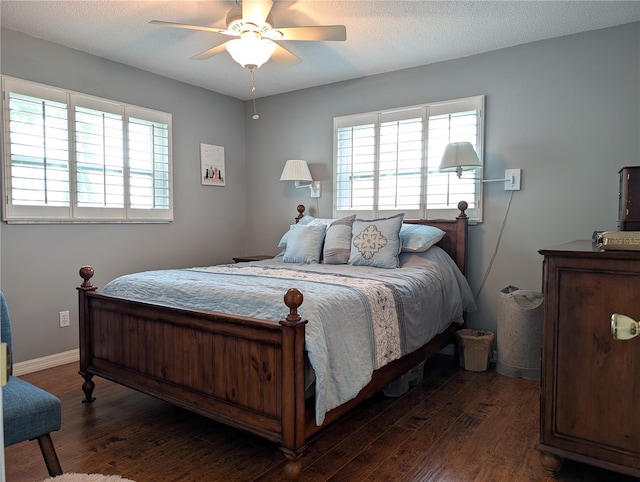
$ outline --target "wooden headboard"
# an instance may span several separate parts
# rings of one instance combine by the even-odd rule
[[[437,245],[447,252],[456,263],[461,272],[466,276],[467,272],[468,227],[468,217],[465,212],[469,204],[465,201],[458,202],[458,208],[460,212],[456,218],[451,220],[428,220],[404,220],[404,223],[428,225],[438,227],[447,233]]]
[[[444,219],[432,220],[426,219],[410,220],[405,219],[403,223],[428,225],[437,227],[447,233],[437,245],[447,252],[456,263],[462,273],[466,276],[467,262],[468,234],[468,217],[465,212],[468,208],[468,204],[465,200],[458,203],[458,208],[460,212],[456,219]],[[305,206],[301,204],[297,206],[298,215],[295,219],[296,223],[304,216]]]

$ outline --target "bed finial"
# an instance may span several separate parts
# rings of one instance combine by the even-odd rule
[[[468,217],[465,212],[466,211],[468,207],[468,203],[463,200],[458,203],[458,209],[460,210],[460,214],[457,217],[457,219],[464,219]]]
[[[284,296],[284,301],[286,305],[290,310],[290,314],[286,317],[286,321],[296,322],[301,320],[301,318],[297,311],[298,307],[302,304],[303,300],[303,295],[299,290],[295,288],[290,288]]]
[[[87,265],[80,268],[79,273],[84,280],[81,286],[81,289],[89,291],[89,290],[93,290],[97,289],[92,284],[90,280],[94,274],[94,269],[90,266]]]
[[[300,203],[297,207],[298,215],[295,219],[295,220],[297,224],[304,215],[305,207],[305,206],[301,204]]]

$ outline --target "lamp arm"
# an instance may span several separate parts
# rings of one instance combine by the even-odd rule
[[[461,179],[466,180],[464,179],[471,180],[477,180],[483,183],[493,182],[508,181],[513,182],[513,176],[512,178],[498,179],[490,179],[486,180],[481,178],[473,177],[474,178],[467,177],[463,177],[457,176]]]
[[[508,181],[513,182],[513,177],[509,178],[499,179],[494,179],[484,180],[480,179],[480,181],[484,183],[491,182],[501,182]]]

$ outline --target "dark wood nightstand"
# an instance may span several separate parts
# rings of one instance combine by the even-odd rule
[[[273,256],[265,255],[246,255],[248,256],[234,257],[232,258],[236,264],[237,263],[242,262],[259,261],[273,258]]]

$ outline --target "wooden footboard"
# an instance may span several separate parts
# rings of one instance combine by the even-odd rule
[[[208,311],[190,310],[114,297],[99,293],[91,283],[93,268],[86,266],[79,271],[84,281],[79,289],[80,373],[83,378],[84,402],[92,402],[95,385],[91,378],[96,375],[156,397],[175,405],[279,443],[288,461],[285,467],[285,477],[298,480],[302,467],[299,458],[311,436],[404,373],[454,340],[455,325],[451,327],[422,348],[376,371],[372,380],[355,399],[329,412],[322,427],[316,426],[313,400],[305,401],[305,322],[296,311],[303,301],[302,293],[292,288],[283,297],[290,314],[279,323]],[[466,266],[466,245],[467,223],[465,202],[456,221],[415,221],[438,226],[448,233],[440,244],[452,257],[464,273]]]
[[[80,318],[80,373],[85,379],[85,402],[93,401],[93,376],[97,375],[164,400],[168,402],[238,428],[249,431],[294,450],[302,445],[295,426],[295,414],[304,409],[297,406],[296,399],[304,400],[304,324],[296,312],[303,296],[295,289],[284,297],[292,312],[280,324],[218,313],[182,309],[115,298],[98,293],[93,287],[79,288]]]

